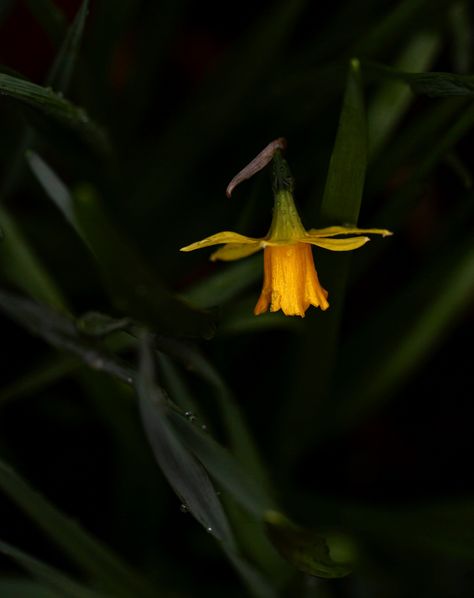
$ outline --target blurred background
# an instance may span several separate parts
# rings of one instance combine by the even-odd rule
[[[288,564],[283,574],[270,545],[258,548],[260,536],[228,495],[221,497],[242,554],[269,578],[274,596],[469,598],[474,590],[474,488],[472,470],[472,300],[474,291],[472,105],[473,9],[469,0],[360,0],[215,3],[184,0],[80,0],[0,1],[0,228],[0,286],[11,297],[25,297],[74,318],[90,312],[133,318],[153,332],[198,350],[220,380],[211,384],[170,351],[159,366],[169,397],[191,408],[224,446],[236,449],[218,402],[230,397],[239,408],[279,507],[299,525],[328,534],[344,534],[354,561],[352,574],[336,580],[311,577]],[[2,304],[0,457],[40,493],[151,582],[159,597],[264,595],[241,580],[210,533],[206,534],[172,491],[149,450],[133,389],[44,331],[50,324],[24,324],[29,319]],[[183,255],[178,248],[225,229],[252,236],[265,236],[271,220],[272,194],[268,168],[240,186],[229,201],[224,193],[229,180],[270,141],[283,135],[289,141],[286,155],[296,182],[295,198],[306,228],[345,223],[325,220],[321,205],[345,94],[349,60],[358,57],[368,134],[368,158],[358,226],[391,229],[394,237],[376,240],[351,255],[314,250],[315,265],[332,307],[325,313],[311,307],[303,320],[272,313],[256,318],[251,314],[261,288],[262,254],[231,264],[209,262],[207,250]],[[0,538],[86,585],[90,577],[31,513],[32,497],[22,500],[0,480]],[[87,596],[23,576],[20,559],[1,558],[0,596]],[[75,231],[50,199],[56,191],[46,164],[84,208]],[[137,345],[110,335],[108,349],[131,368],[137,368]],[[154,276],[161,302],[139,303],[141,267]],[[435,79],[408,79],[402,73],[445,72]],[[133,285],[137,296],[123,298]],[[175,305],[176,294],[189,303]]]

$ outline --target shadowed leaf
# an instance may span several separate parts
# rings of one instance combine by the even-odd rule
[[[85,531],[74,521],[66,516],[32,488],[11,469],[7,465],[0,461],[0,487],[4,493],[38,525],[52,541],[56,543],[75,564],[96,583],[98,587],[118,597],[142,596],[151,597],[156,595],[126,564]]]
[[[84,109],[78,107],[54,92],[50,89],[10,75],[0,73],[0,94],[25,104],[71,129],[78,133],[80,137],[95,149],[103,153],[108,153],[109,145],[104,131],[92,121]]]
[[[169,292],[137,251],[114,225],[101,204],[94,190],[88,186],[82,187],[74,197],[61,180],[37,154],[30,152],[28,156],[30,167],[49,197],[56,205],[87,246],[97,262],[109,291],[118,308],[122,311],[137,319],[148,323],[161,332],[171,332],[176,334],[193,336],[200,335],[207,337],[213,335],[214,327],[212,315],[194,309]]]
[[[0,552],[14,560],[23,568],[39,580],[50,586],[53,591],[52,596],[61,596],[65,598],[105,598],[105,595],[85,587],[68,577],[64,574],[50,566],[34,558],[22,551],[0,540]],[[12,598],[12,594],[8,594],[9,598]],[[41,593],[37,595],[41,596]]]
[[[82,3],[57,55],[47,79],[46,84],[52,86],[56,91],[64,93],[67,91],[74,69],[82,37],[89,6],[89,0],[84,0]]]
[[[329,547],[325,538],[315,532],[296,526],[278,512],[271,511],[266,514],[265,523],[267,534],[279,553],[295,567],[302,572],[316,577],[331,578],[343,577],[349,574],[351,569],[348,563],[338,562],[331,557]],[[346,550],[347,557],[351,550]]]

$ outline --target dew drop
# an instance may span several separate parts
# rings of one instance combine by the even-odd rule
[[[206,531],[209,533],[212,533],[213,531],[214,530],[210,527],[208,527]]]
[[[187,513],[189,512],[189,508],[186,504],[182,503],[180,506],[180,511],[183,513]]]
[[[204,423],[201,427],[201,428],[203,431],[207,431],[207,427]]]

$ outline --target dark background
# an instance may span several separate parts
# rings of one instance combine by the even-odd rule
[[[338,424],[352,395],[362,396],[374,373],[369,366],[373,357],[392,354],[451,282],[443,279],[450,253],[463,256],[472,232],[472,132],[469,125],[420,179],[416,178],[421,163],[468,106],[469,98],[430,98],[412,95],[397,125],[369,163],[359,225],[392,229],[395,235],[354,253],[341,323],[339,360],[353,354],[353,361],[332,373],[331,392],[320,393],[326,338],[314,320],[327,316],[312,308],[304,320],[254,326],[248,317],[258,296],[260,282],[251,282],[219,310],[221,324],[214,339],[199,342],[236,396],[287,512],[302,525],[347,530],[363,543],[361,566],[344,580],[314,582],[314,596],[412,596],[469,597],[473,590],[472,363],[472,288],[438,327],[425,347],[392,383]],[[228,266],[208,262],[206,253],[179,254],[178,248],[220,230],[235,230],[251,236],[263,236],[269,226],[272,200],[269,173],[261,173],[226,199],[224,190],[231,177],[272,139],[282,135],[288,139],[287,157],[296,180],[296,199],[307,228],[318,226],[318,209],[336,132],[350,56],[392,65],[414,35],[428,31],[439,36],[439,46],[426,70],[467,73],[473,64],[464,64],[453,12],[461,5],[472,18],[470,3],[435,1],[410,10],[407,2],[387,1],[309,2],[275,34],[248,48],[255,30],[270,23],[277,7],[273,2],[206,3],[93,0],[69,97],[109,131],[113,156],[106,165],[73,134],[3,97],[0,103],[0,175],[5,182],[11,174],[11,158],[26,122],[36,130],[35,146],[71,187],[86,182],[94,185],[110,215],[172,289],[183,293]],[[41,492],[137,567],[158,580],[165,596],[238,596],[246,594],[216,546],[180,505],[156,466],[143,436],[130,390],[85,366],[48,384],[38,384],[30,391],[8,394],[20,380],[56,358],[57,352],[2,316],[0,454]],[[88,254],[20,160],[18,175],[1,198],[36,254],[50,272],[76,315],[92,310],[122,316],[109,299]],[[57,51],[57,29],[32,13],[30,2],[5,2],[0,27],[0,60],[3,70],[42,84]],[[66,558],[6,499],[1,497],[1,537],[73,574]],[[210,422],[220,429],[205,385],[186,373],[187,382]],[[316,249],[315,260],[323,287],[338,267],[337,257]],[[384,83],[363,71],[367,106]],[[70,23],[80,2],[54,0],[66,20]],[[443,103],[450,117],[418,129]],[[400,11],[400,24],[384,30],[387,16]],[[1,562],[6,576],[17,572],[7,560]],[[0,274],[7,289],[19,286],[6,275]],[[307,595],[294,588],[288,595]],[[464,22],[470,36],[472,21]]]

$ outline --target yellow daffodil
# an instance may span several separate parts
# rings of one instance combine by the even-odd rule
[[[274,156],[276,164],[276,175],[274,166],[274,184],[275,200],[272,222],[268,234],[262,238],[254,238],[228,231],[221,232],[182,248],[186,252],[220,244],[224,245],[211,255],[211,260],[233,261],[249,256],[263,249],[264,253],[264,276],[262,292],[254,310],[256,316],[269,310],[273,312],[280,310],[287,316],[303,316],[310,305],[326,310],[329,306],[327,291],[320,285],[312,255],[312,245],[333,251],[350,251],[360,247],[370,240],[367,234],[392,235],[390,231],[382,229],[360,229],[355,227],[333,226],[321,229],[304,229],[294,202],[292,191],[292,181],[288,175],[289,171],[285,161],[278,153]],[[280,176],[283,169],[284,176]]]

